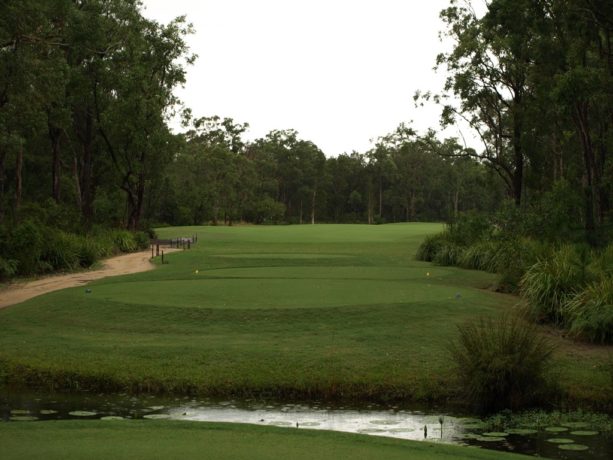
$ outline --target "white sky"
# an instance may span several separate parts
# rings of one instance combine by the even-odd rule
[[[393,131],[399,123],[412,121],[415,129],[425,131],[428,127],[439,128],[437,107],[415,109],[412,98],[416,90],[440,92],[444,81],[443,69],[434,73],[436,55],[444,49],[437,35],[443,26],[438,13],[448,4],[448,0],[144,0],[144,15],[165,23],[184,13],[197,32],[188,38],[192,51],[199,55],[196,64],[188,68],[187,85],[177,93],[196,117],[218,115],[250,124],[248,139],[260,138],[273,129],[297,129],[301,138],[313,141],[329,157],[354,150],[365,152],[370,146],[369,140]],[[459,136],[458,128],[445,132],[446,136]]]

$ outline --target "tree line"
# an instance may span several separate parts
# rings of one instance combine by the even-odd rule
[[[164,25],[144,17],[139,0],[7,0],[0,5],[0,225],[9,228],[31,218],[72,232],[87,233],[98,225],[138,229],[160,224],[364,222],[371,223],[423,220],[450,220],[465,210],[492,212],[508,197],[518,210],[565,218],[568,225],[580,228],[588,242],[596,244],[610,234],[613,173],[610,151],[613,144],[613,46],[613,5],[604,0],[491,0],[483,17],[476,14],[470,1],[451,0],[441,14],[445,34],[453,43],[452,49],[436,60],[449,79],[440,94],[415,93],[417,106],[431,100],[441,105],[443,125],[467,122],[483,143],[474,150],[453,139],[441,140],[434,130],[420,135],[403,123],[392,133],[380,135],[368,150],[328,158],[312,141],[301,138],[295,130],[276,130],[250,143],[244,139],[248,124],[214,116],[193,119],[172,91],[185,82],[186,66],[195,60],[184,39],[193,30],[183,17]],[[185,133],[173,134],[168,126],[170,118],[182,110],[185,117]]]

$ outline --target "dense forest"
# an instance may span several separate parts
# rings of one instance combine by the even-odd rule
[[[467,148],[461,140],[440,138],[435,130],[419,134],[405,124],[373,141],[371,150],[331,157],[293,130],[275,130],[255,142],[243,139],[249,124],[215,116],[195,117],[172,91],[185,82],[186,69],[196,58],[185,43],[192,27],[181,17],[165,25],[145,18],[138,0],[5,0],[0,6],[0,235],[7,244],[0,249],[0,274],[44,271],[59,264],[34,265],[20,262],[17,253],[24,240],[86,238],[103,233],[106,228],[141,230],[160,225],[270,223],[452,221],[466,211],[492,213],[503,208],[521,222],[524,216],[538,216],[532,224],[555,239],[583,240],[593,246],[606,242],[611,234],[613,191],[613,4],[605,0],[489,0],[485,16],[477,16],[468,2],[453,1],[440,13],[446,28],[441,32],[455,44],[450,52],[437,57],[438,68],[449,78],[439,94],[415,92],[415,104],[436,103],[442,108],[441,124],[468,123],[483,143],[480,149]],[[172,133],[168,121],[182,113],[185,132]]]

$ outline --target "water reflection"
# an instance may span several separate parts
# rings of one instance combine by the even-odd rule
[[[119,424],[124,419],[162,419],[196,421],[241,423],[285,427],[292,429],[313,429],[339,431],[414,440],[423,440],[460,445],[468,445],[560,459],[586,459],[601,460],[613,458],[613,439],[605,434],[589,432],[588,427],[574,427],[567,432],[556,432],[545,429],[521,428],[511,429],[506,432],[487,432],[484,423],[475,418],[464,417],[442,411],[410,410],[397,407],[385,407],[373,405],[362,407],[329,406],[322,403],[300,404],[278,404],[256,400],[226,401],[185,397],[162,397],[147,395],[135,396],[124,394],[36,394],[4,390],[0,395],[0,419],[9,422],[31,423],[38,420],[77,419],[100,419]],[[586,446],[586,451],[567,450],[569,445],[571,449]],[[568,439],[562,443],[551,440],[560,438]]]

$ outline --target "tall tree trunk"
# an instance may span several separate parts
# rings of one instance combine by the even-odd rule
[[[22,197],[22,186],[23,188],[22,179],[23,153],[23,142],[21,142],[19,148],[17,152],[16,162],[15,177],[15,216],[17,216],[21,205]]]
[[[299,224],[303,224],[303,201],[301,198],[300,202],[299,215]]]
[[[315,213],[316,197],[317,189],[315,188],[314,187],[312,195],[311,210],[311,224],[315,225]]]
[[[72,172],[75,184],[75,192],[77,208],[82,211],[82,193],[80,185],[80,178],[78,164],[78,158],[75,152],[73,159]]]
[[[574,120],[578,131],[582,146],[584,161],[585,195],[585,228],[588,241],[591,244],[595,244],[595,228],[594,207],[595,203],[594,162],[594,152],[589,127],[589,121],[588,116],[589,108],[587,102],[578,102],[575,106]]]
[[[378,213],[380,217],[382,217],[383,195],[383,191],[382,176],[380,176],[379,179],[379,211]]]
[[[93,209],[94,191],[93,166],[94,122],[92,108],[88,106],[84,108],[82,112],[76,114],[76,129],[81,145],[82,154],[78,188],[80,192],[80,200],[82,221],[87,229],[93,224]]]
[[[514,165],[512,181],[514,201],[516,206],[520,206],[522,201],[523,181],[524,159],[522,144],[522,114],[520,113],[521,109],[522,99],[521,95],[516,95],[514,99],[513,128],[513,165]]]
[[[61,129],[55,127],[50,123],[48,123],[49,138],[50,138],[52,153],[52,185],[51,196],[58,204],[60,200],[61,163],[60,150]]]
[[[4,220],[5,213],[4,204],[5,182],[5,168],[6,150],[0,146],[0,225]]]

